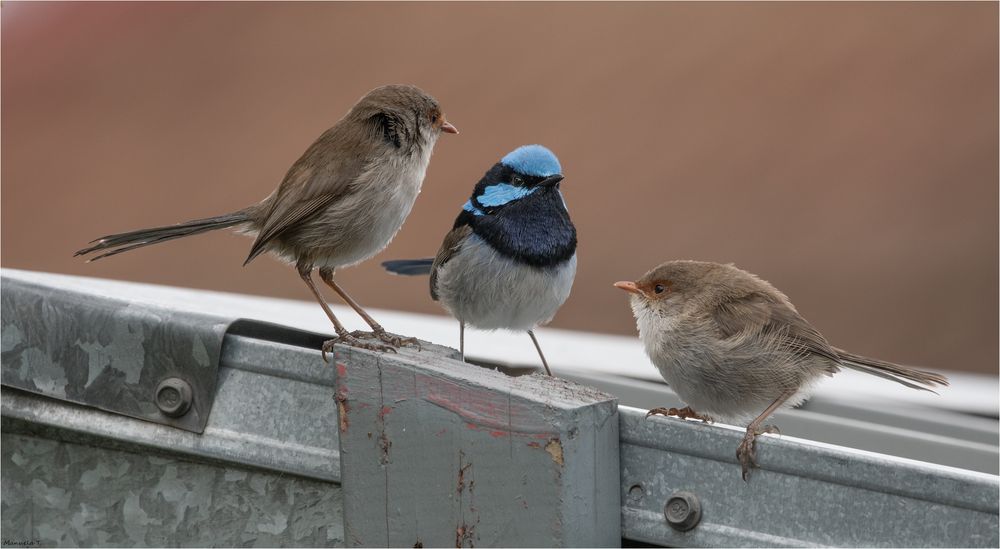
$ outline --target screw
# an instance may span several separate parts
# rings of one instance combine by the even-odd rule
[[[171,417],[180,417],[187,413],[192,403],[193,397],[193,393],[190,384],[181,378],[173,377],[165,379],[157,386],[155,396],[155,402],[160,411],[164,414]]]
[[[664,507],[664,515],[668,524],[677,531],[687,531],[692,529],[699,523],[701,516],[700,502],[696,496],[692,493],[684,491],[680,491],[673,494],[667,501]]]

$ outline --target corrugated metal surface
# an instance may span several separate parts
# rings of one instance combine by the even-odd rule
[[[101,547],[241,546],[246,547],[304,546],[343,546],[342,495],[338,485],[280,473],[228,464],[193,462],[173,456],[106,448],[4,431],[2,436],[3,498],[2,504],[4,545],[26,541],[28,546]]]
[[[4,388],[2,407],[4,420],[17,421],[55,430],[62,436],[82,437],[180,454],[196,459],[216,460],[299,475],[331,482],[340,481],[336,407],[333,399],[335,372],[318,359],[319,353],[300,347],[229,334],[224,343],[214,408],[203,434],[199,435],[170,427],[140,421],[124,416]]]
[[[828,393],[822,393],[814,396],[800,408],[778,411],[769,422],[778,426],[783,434],[872,452],[876,452],[997,475],[1000,470],[1000,450],[997,420],[959,412],[871,398],[848,398]],[[615,377],[587,372],[564,371],[564,377],[597,387],[618,397],[623,404],[639,408],[680,407],[685,405],[665,384],[624,377]],[[879,380],[883,384],[891,386],[890,382]]]
[[[623,538],[670,546],[711,547],[744,546],[950,547],[997,547],[1000,481],[994,476],[781,436],[763,435],[757,443],[760,469],[751,470],[749,482],[742,481],[734,453],[744,433],[739,429],[671,418],[646,418],[643,410],[620,408],[621,436]],[[667,500],[678,491],[688,491],[699,499],[703,513],[699,524],[689,531],[679,532],[668,525],[663,513]]]
[[[203,431],[214,399],[220,350],[228,322],[220,317],[193,311],[136,304],[116,296],[95,296],[16,278],[3,277],[2,301],[3,384],[40,394],[196,432]],[[185,413],[174,416],[164,412],[157,404],[159,384],[168,377],[185,384],[193,393]]]

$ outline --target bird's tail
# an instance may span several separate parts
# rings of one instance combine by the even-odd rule
[[[393,274],[409,276],[429,275],[435,258],[423,258],[421,259],[390,260],[381,263],[382,267],[387,271]]]
[[[841,360],[843,365],[852,369],[888,379],[915,389],[924,390],[935,392],[932,388],[937,385],[944,386],[950,385],[946,377],[936,373],[853,354],[840,349],[835,349]]]
[[[150,228],[105,236],[90,242],[92,246],[77,251],[73,256],[78,256],[100,251],[105,252],[87,260],[92,261],[149,245],[187,236],[238,225],[250,221],[246,210],[232,213],[214,217],[190,221],[170,226]]]

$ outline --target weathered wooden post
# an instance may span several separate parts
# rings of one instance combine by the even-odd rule
[[[514,377],[461,362],[425,346],[423,351],[403,350],[397,355],[337,349],[337,382],[345,535],[348,546],[620,546],[620,499],[617,401],[611,396],[571,382],[537,375]]]

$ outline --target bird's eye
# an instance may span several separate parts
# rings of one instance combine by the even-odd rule
[[[519,186],[524,184],[524,180],[523,179],[520,175],[516,174],[514,174],[511,179],[511,184]]]
[[[654,286],[654,291],[656,294],[660,294],[664,292],[665,289],[663,285],[659,284],[658,284]]]
[[[432,112],[431,115],[431,121],[432,123],[436,123],[438,121],[439,117],[439,113],[435,112]]]

